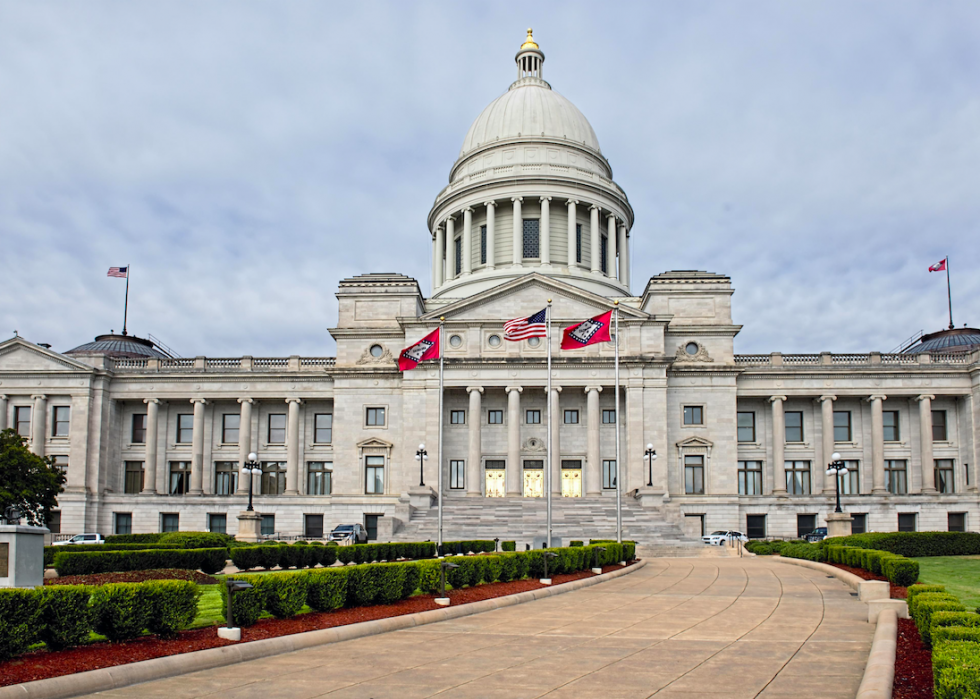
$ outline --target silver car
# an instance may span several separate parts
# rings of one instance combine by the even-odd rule
[[[368,539],[368,533],[361,524],[342,524],[334,528],[331,532],[328,540],[342,545],[367,543]]]
[[[103,535],[96,533],[84,533],[82,534],[78,534],[66,540],[52,543],[55,546],[73,545],[86,544],[104,544],[105,542]]]

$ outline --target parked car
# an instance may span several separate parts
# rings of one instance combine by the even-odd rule
[[[334,542],[341,544],[360,544],[368,542],[368,536],[367,532],[361,524],[342,524],[334,528],[331,532],[328,540]]]
[[[96,533],[84,533],[82,534],[78,534],[66,540],[52,543],[56,546],[86,544],[105,544],[105,539],[103,535]]]
[[[724,545],[729,542],[737,540],[743,543],[748,542],[748,537],[741,532],[734,530],[718,530],[702,537],[702,543],[710,545]]]
[[[807,541],[812,543],[820,541],[827,538],[828,532],[827,527],[818,527],[804,537]]]

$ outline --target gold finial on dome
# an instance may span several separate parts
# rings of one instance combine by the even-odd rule
[[[521,50],[528,49],[539,49],[538,44],[534,40],[532,34],[532,28],[528,28],[527,32],[527,36],[525,41],[520,48]]]

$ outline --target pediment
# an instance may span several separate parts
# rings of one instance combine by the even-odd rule
[[[355,445],[360,449],[390,449],[393,447],[393,443],[374,437],[360,441]]]
[[[26,341],[19,337],[16,337],[0,344],[0,371],[31,372],[56,371],[63,371],[67,370],[93,372],[92,367],[74,360],[68,357]]]
[[[676,446],[680,448],[704,448],[708,449],[713,447],[713,442],[705,438],[696,436],[692,436],[677,442]]]

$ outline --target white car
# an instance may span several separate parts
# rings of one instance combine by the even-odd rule
[[[56,546],[87,544],[104,544],[105,542],[103,535],[96,533],[84,533],[82,534],[78,534],[67,540],[55,542],[52,544]]]
[[[717,530],[708,535],[702,536],[702,543],[710,545],[724,545],[730,542],[739,541],[745,544],[749,538],[737,530]]]

